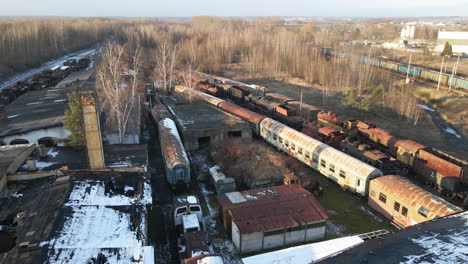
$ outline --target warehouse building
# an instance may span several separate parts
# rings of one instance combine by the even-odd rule
[[[446,31],[448,32],[439,31],[438,34],[437,45],[436,50],[441,53],[444,49],[446,41],[447,42],[452,46],[452,50],[453,54],[468,54],[468,31],[464,32],[452,32]]]
[[[252,131],[250,125],[242,120],[232,115],[222,112],[203,103],[195,102],[191,104],[168,104],[167,106],[169,111],[175,116],[175,120],[182,137],[184,146],[187,151],[197,150],[229,137],[248,138],[252,138]]]
[[[241,254],[249,253],[268,249],[277,248],[319,239],[325,237],[326,221],[329,218],[326,212],[313,195],[299,185],[282,185],[273,187],[239,192],[232,192],[218,196],[220,214],[222,217],[224,226],[235,246]]]

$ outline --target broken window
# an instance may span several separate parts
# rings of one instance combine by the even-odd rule
[[[380,193],[379,196],[379,200],[384,203],[386,203],[386,199],[387,199],[386,195],[382,193]]]
[[[242,131],[228,131],[228,137],[242,137]],[[268,136],[269,134],[271,132],[268,132]]]
[[[419,214],[424,217],[427,217],[429,214],[430,212],[431,211],[423,206],[420,206],[418,210],[418,214]]]
[[[407,208],[403,206],[402,209],[401,213],[402,213],[403,216],[407,216],[408,209]]]

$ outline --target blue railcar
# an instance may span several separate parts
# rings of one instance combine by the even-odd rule
[[[468,90],[468,81],[467,79],[463,79],[459,77],[451,77],[450,75],[448,83],[450,85],[451,82],[453,88],[454,87],[465,89]]]
[[[414,68],[410,67],[409,71],[409,75],[411,76],[420,77],[421,75],[421,70],[419,69]],[[408,73],[408,68],[407,66],[399,65],[398,70],[400,72],[405,74]]]

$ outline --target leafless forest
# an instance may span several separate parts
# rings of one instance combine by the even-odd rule
[[[342,95],[350,105],[359,106],[361,101],[366,100],[379,85],[383,87],[373,103],[383,105],[385,109],[393,112],[416,124],[421,110],[415,105],[416,98],[404,88],[395,86],[395,78],[389,73],[347,58],[329,58],[320,53],[318,47],[342,48],[337,44],[344,41],[368,39],[385,39],[397,35],[402,26],[395,24],[382,24],[380,20],[365,21],[360,24],[343,22],[326,24],[317,23],[295,26],[284,25],[282,19],[272,18],[251,20],[229,19],[202,16],[187,20],[162,21],[154,19],[125,20],[119,19],[26,19],[0,21],[0,28],[2,33],[0,45],[0,72],[6,74],[19,71],[72,51],[89,47],[98,42],[112,41],[124,46],[128,54],[133,54],[138,49],[141,54],[142,65],[149,65],[141,69],[148,80],[162,79],[164,87],[168,87],[170,82],[175,79],[176,72],[196,70],[219,74],[234,65],[238,65],[246,72],[259,78],[269,78],[276,79],[288,77],[300,78],[313,85],[326,88],[326,93],[332,95]],[[430,30],[422,30],[417,33],[426,38],[434,38],[434,32]],[[377,56],[372,52],[368,52],[368,57]]]

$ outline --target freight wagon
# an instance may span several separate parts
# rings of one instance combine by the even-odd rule
[[[409,73],[410,76],[419,77],[421,76],[421,70],[414,68],[410,67],[408,68],[407,66],[399,65],[398,70],[398,72],[405,74]]]

